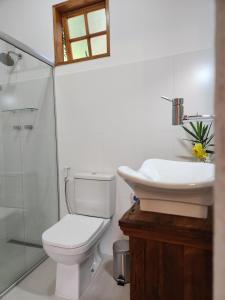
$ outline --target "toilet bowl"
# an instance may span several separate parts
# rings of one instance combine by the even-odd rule
[[[86,216],[74,214],[75,215],[67,215],[54,225],[43,233],[42,240],[44,249],[49,256],[57,263],[56,286],[55,295],[61,297],[75,300],[79,299],[82,294],[90,282],[96,271],[98,266],[101,262],[101,258],[98,247],[104,232],[108,227],[110,223],[110,219],[106,219]]]
[[[74,214],[69,214],[64,217],[57,223],[43,233],[42,238],[44,250],[57,264],[55,295],[68,299],[78,300],[85,290],[91,281],[101,261],[101,257],[99,249],[99,244],[103,236],[103,234],[110,224],[113,215],[115,211],[115,176],[110,174],[103,174],[102,173],[84,173],[76,174],[73,180],[74,184],[74,195],[73,200]]]

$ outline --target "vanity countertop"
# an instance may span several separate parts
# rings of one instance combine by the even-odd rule
[[[175,243],[179,243],[198,246],[200,244],[201,248],[212,249],[213,231],[213,227],[212,208],[210,208],[208,218],[206,219],[201,219],[188,217],[178,216],[152,212],[141,211],[139,203],[136,203],[126,212],[120,220],[119,224],[124,233],[128,235],[132,234],[136,236],[141,233],[142,236],[146,238],[150,237],[151,239],[160,240],[164,239]]]

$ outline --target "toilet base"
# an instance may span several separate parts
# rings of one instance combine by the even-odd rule
[[[80,296],[79,291],[80,282],[79,281],[79,265],[66,265],[58,263],[57,265],[56,280],[56,284],[55,295],[66,299],[71,299],[78,300]]]
[[[79,299],[90,283],[98,268],[102,260],[97,247],[96,248],[95,253],[87,258],[85,261],[80,264],[72,265],[67,265],[59,263],[57,265],[56,280],[56,284],[55,295],[66,299],[79,300]]]

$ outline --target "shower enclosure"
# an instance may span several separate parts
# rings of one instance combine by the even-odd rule
[[[53,66],[45,59],[41,57],[25,46],[0,32],[0,296],[27,274],[36,266],[45,259],[41,241],[41,233],[58,220],[58,190],[56,134],[54,100]]]

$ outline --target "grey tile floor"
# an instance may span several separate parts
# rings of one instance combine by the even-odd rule
[[[54,295],[55,280],[56,268],[56,264],[49,259],[43,263],[36,269],[17,286],[2,298],[4,300],[62,300]],[[112,257],[105,257],[103,263],[99,268],[94,279],[80,300],[129,300],[129,283],[124,287],[117,286],[112,276]]]
[[[44,253],[43,250],[38,248],[25,246],[7,242],[8,241],[4,239],[0,239],[0,254],[1,252],[0,259],[0,292],[6,288],[7,288],[10,282],[13,282],[22,274],[42,258]]]

